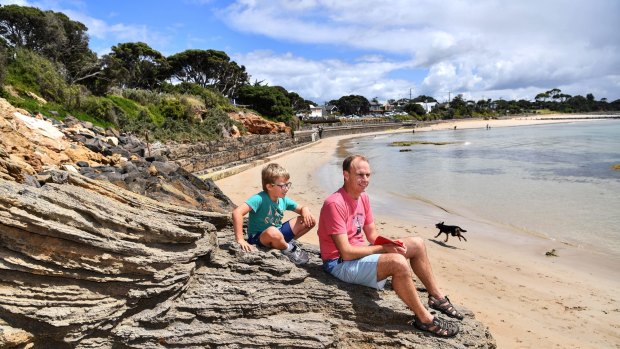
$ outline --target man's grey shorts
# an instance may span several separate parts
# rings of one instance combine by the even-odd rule
[[[380,254],[372,254],[359,259],[348,261],[344,261],[337,264],[331,269],[330,273],[337,278],[345,282],[367,286],[381,290],[383,289],[387,279],[377,281],[377,267]]]

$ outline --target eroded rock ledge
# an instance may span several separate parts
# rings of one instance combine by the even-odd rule
[[[276,251],[241,252],[233,242],[229,216],[164,204],[106,183],[68,172],[51,171],[41,189],[0,179],[0,318],[4,323],[2,333],[22,334],[7,345],[7,334],[0,342],[0,347],[107,348],[162,348],[173,347],[194,348],[217,347],[366,348],[387,347],[448,348],[495,348],[495,343],[487,328],[473,318],[473,314],[467,311],[461,335],[447,340],[426,336],[407,325],[410,315],[393,291],[377,292],[367,288],[344,284],[326,275],[321,269],[317,251],[308,246],[312,253],[311,264],[297,268]]]
[[[232,241],[233,235],[229,214],[232,204],[213,182],[202,181],[165,158],[162,154],[145,157],[144,144],[135,138],[121,135],[73,120],[58,129],[43,118],[35,119],[0,99],[0,348],[236,348],[259,347],[310,348],[495,348],[495,342],[488,330],[467,311],[461,333],[456,338],[445,340],[428,336],[407,325],[412,316],[388,285],[384,293],[339,282],[322,272],[317,251],[308,246],[312,256],[310,264],[297,268],[276,251],[241,252]],[[124,148],[116,147],[117,139]]]

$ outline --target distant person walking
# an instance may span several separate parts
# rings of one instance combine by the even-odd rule
[[[319,139],[322,139],[323,129],[324,128],[320,125],[319,124],[318,129]]]

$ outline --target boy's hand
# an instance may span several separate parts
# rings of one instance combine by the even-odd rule
[[[253,250],[255,248],[245,240],[238,240],[237,242],[243,250],[248,252]]]
[[[316,223],[315,219],[308,208],[307,207],[303,207],[301,211],[301,215],[303,220],[303,224],[308,227],[311,227],[315,225]]]

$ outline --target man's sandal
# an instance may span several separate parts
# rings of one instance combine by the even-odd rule
[[[464,318],[463,314],[458,311],[451,303],[447,295],[442,299],[438,299],[430,295],[429,296],[428,304],[431,308],[439,311],[447,316],[461,320]]]
[[[423,323],[416,317],[413,323],[414,327],[419,330],[431,333],[438,337],[452,337],[456,335],[459,331],[459,327],[456,323],[446,320],[440,318],[435,316],[432,321],[432,322],[427,324]]]

